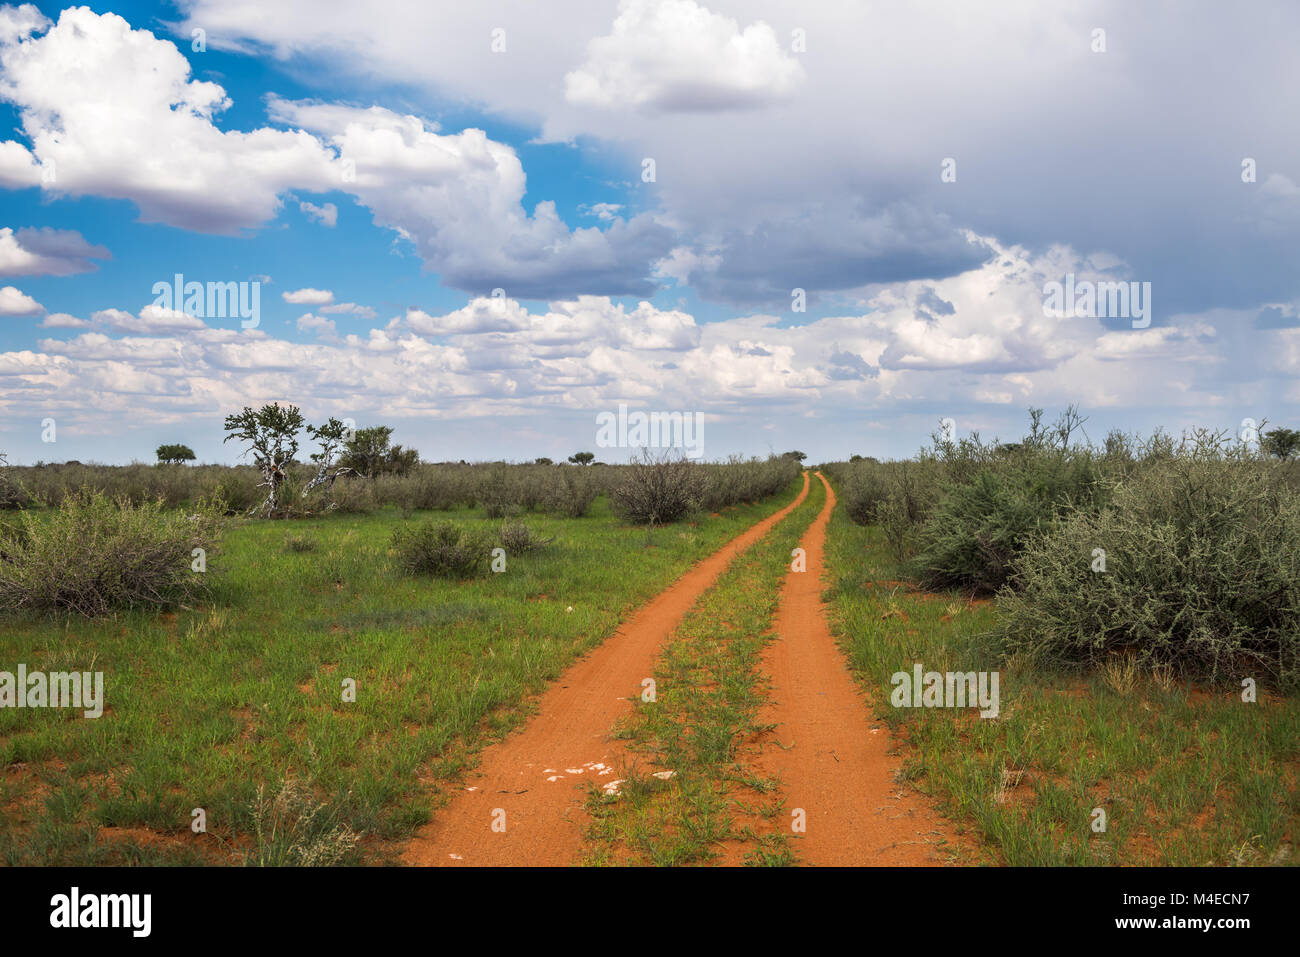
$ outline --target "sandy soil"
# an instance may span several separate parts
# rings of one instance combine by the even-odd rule
[[[697,565],[639,610],[611,638],[570,668],[539,698],[537,715],[504,740],[484,750],[479,770],[408,846],[401,857],[405,864],[505,866],[564,865],[575,863],[583,851],[585,785],[594,780],[600,787],[616,787],[622,751],[607,735],[617,720],[631,711],[630,697],[639,696],[669,635],[697,599],[714,583],[734,557],[753,544],[807,497],[810,477],[805,471],[803,488],[795,502],[756,524]]]
[[[827,490],[826,504],[799,544],[806,552],[807,572],[786,574],[777,620],[777,637],[765,649],[762,668],[771,678],[771,694],[758,720],[776,728],[760,740],[753,765],[783,782],[786,808],[780,827],[792,828],[795,808],[804,811],[806,831],[793,834],[793,850],[802,863],[814,865],[935,865],[945,863],[950,855],[939,847],[943,841],[958,842],[948,823],[916,792],[902,790],[893,777],[902,760],[890,754],[891,739],[884,724],[873,719],[828,626],[821,601],[826,529],[836,499],[824,477],[817,473]]]

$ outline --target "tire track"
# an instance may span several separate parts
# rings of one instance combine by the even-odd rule
[[[735,556],[752,545],[807,498],[811,479],[805,470],[802,488],[794,502],[754,525],[702,561],[641,608],[606,641],[568,669],[538,700],[538,713],[520,729],[483,751],[479,770],[411,841],[400,858],[405,865],[554,866],[573,864],[582,855],[586,783],[613,784],[621,755],[617,742],[609,740],[610,729],[619,718],[631,711],[630,697],[641,694],[641,680],[652,675],[662,645],[695,601],[712,585]]]
[[[793,850],[802,863],[835,866],[892,865],[935,865],[945,863],[938,845],[957,841],[950,825],[915,792],[905,793],[895,782],[893,774],[902,761],[890,755],[891,738],[885,726],[872,717],[829,628],[821,601],[826,529],[837,499],[825,477],[817,473],[827,492],[826,504],[799,544],[806,553],[806,573],[787,573],[777,617],[777,638],[766,646],[762,667],[771,677],[771,693],[759,720],[775,726],[753,763],[765,774],[780,778],[786,800],[780,827],[792,828],[796,809],[804,811],[805,832],[794,832]]]

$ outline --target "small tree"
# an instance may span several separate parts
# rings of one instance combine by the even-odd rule
[[[189,447],[182,444],[164,444],[157,447],[156,454],[158,462],[162,464],[177,464],[189,461],[194,461],[196,457],[194,453]]]
[[[783,457],[786,457],[795,459],[802,463],[807,458],[806,453],[801,451],[793,450],[783,454]]]
[[[534,465],[543,465],[548,466],[554,464],[552,460],[548,457],[539,457],[535,459]]]
[[[357,474],[372,478],[378,474],[388,453],[390,437],[393,431],[392,427],[376,426],[356,430],[353,436],[346,444],[342,464],[353,469]]]
[[[573,464],[586,466],[591,464],[595,459],[595,454],[587,451],[581,451],[569,457],[568,461]]]
[[[384,425],[357,430],[347,443],[340,464],[351,469],[356,473],[371,478],[387,473],[402,475],[418,464],[419,456],[415,449],[405,449],[400,445],[390,445],[390,439],[393,429]]]
[[[264,509],[268,516],[274,514],[279,503],[278,494],[286,479],[286,469],[296,456],[298,449],[298,434],[304,426],[304,419],[298,407],[267,404],[257,411],[247,406],[240,413],[226,416],[224,428],[228,434],[223,442],[238,439],[249,443],[243,454],[251,453],[263,479],[259,486],[270,489],[264,502],[250,510],[249,515]]]
[[[1300,431],[1280,427],[1262,434],[1260,440],[1260,448],[1267,454],[1285,461],[1300,456]]]

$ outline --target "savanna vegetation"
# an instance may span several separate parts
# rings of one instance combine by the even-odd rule
[[[92,720],[66,709],[0,708],[0,860],[10,864],[192,863],[314,865],[388,861],[482,749],[528,715],[531,698],[578,656],[609,636],[626,614],[736,534],[794,497],[799,463],[785,458],[707,463],[641,460],[634,466],[589,464],[427,463],[392,441],[389,427],[346,428],[336,419],[311,424],[293,407],[268,406],[227,416],[226,435],[248,454],[245,466],[193,465],[175,449],[159,449],[159,465],[103,466],[75,463],[0,468],[0,670],[103,672],[104,715]],[[200,808],[206,830],[192,829]],[[643,511],[615,508],[635,500]]]
[[[0,708],[0,859],[8,863],[346,864],[388,861],[449,793],[483,747],[526,719],[536,692],[694,562],[795,497],[804,453],[710,463],[645,457],[611,466],[578,452],[566,463],[424,463],[383,425],[351,430],[334,418],[315,425],[290,406],[232,414],[225,434],[248,453],[244,466],[190,465],[177,450],[152,465],[0,465],[0,667],[104,672],[105,714],[91,721],[69,711]],[[906,462],[862,457],[822,467],[840,495],[827,546],[827,598],[837,635],[870,704],[900,744],[900,783],[926,792],[980,849],[970,859],[1013,864],[1291,864],[1300,809],[1300,464],[1288,429],[1265,430],[1256,446],[1222,433],[1086,438],[1083,418],[1071,408],[1051,425],[1035,409],[1025,435],[1012,442],[941,436]],[[592,789],[588,862],[791,864],[799,855],[777,831],[744,823],[779,806],[780,784],[748,769],[736,745],[753,732],[765,682],[758,666],[793,545],[821,505],[819,490],[732,565],[684,620],[662,653],[658,704],[637,708],[618,731],[640,763],[615,796]],[[891,707],[894,677],[918,664],[936,672],[999,672],[999,714],[981,719],[972,709]],[[195,809],[203,810],[206,832],[192,830]]]
[[[1136,437],[1113,432],[1099,445],[1085,440],[1082,416],[1070,408],[1050,427],[1034,409],[1027,434],[1014,443],[937,435],[913,460],[884,462],[863,458],[828,466],[844,503],[831,525],[832,600],[840,639],[879,714],[905,742],[905,776],[978,833],[1006,864],[1144,863],[1201,865],[1293,862],[1300,806],[1300,482],[1287,429],[1265,430],[1256,446],[1222,431]],[[1000,671],[1002,704],[997,719],[982,719],[965,709],[892,707],[893,676],[919,663],[936,672]]]

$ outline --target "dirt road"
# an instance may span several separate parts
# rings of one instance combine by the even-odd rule
[[[891,738],[883,723],[874,721],[828,626],[820,599],[827,525],[836,499],[824,477],[817,473],[827,490],[826,504],[799,544],[806,552],[806,572],[787,573],[777,617],[777,637],[764,649],[763,670],[772,677],[771,695],[758,720],[777,726],[763,741],[755,763],[763,772],[781,778],[787,801],[782,827],[792,828],[795,808],[804,811],[805,832],[794,832],[793,850],[803,864],[841,866],[942,864],[946,857],[937,849],[941,839],[956,840],[948,825],[917,793],[904,794],[894,782],[894,771],[902,761],[888,754]]]
[[[716,580],[735,556],[756,542],[807,497],[810,477],[804,472],[802,489],[793,503],[756,524],[691,569],[667,589],[638,610],[613,636],[569,669],[540,697],[538,713],[524,727],[484,751],[479,771],[415,837],[402,855],[402,862],[413,865],[566,865],[576,862],[582,851],[585,785],[594,779],[601,787],[614,785],[619,764],[618,744],[607,740],[611,727],[633,707],[627,698],[641,693],[643,679],[651,676],[663,643],[691,606]]]

